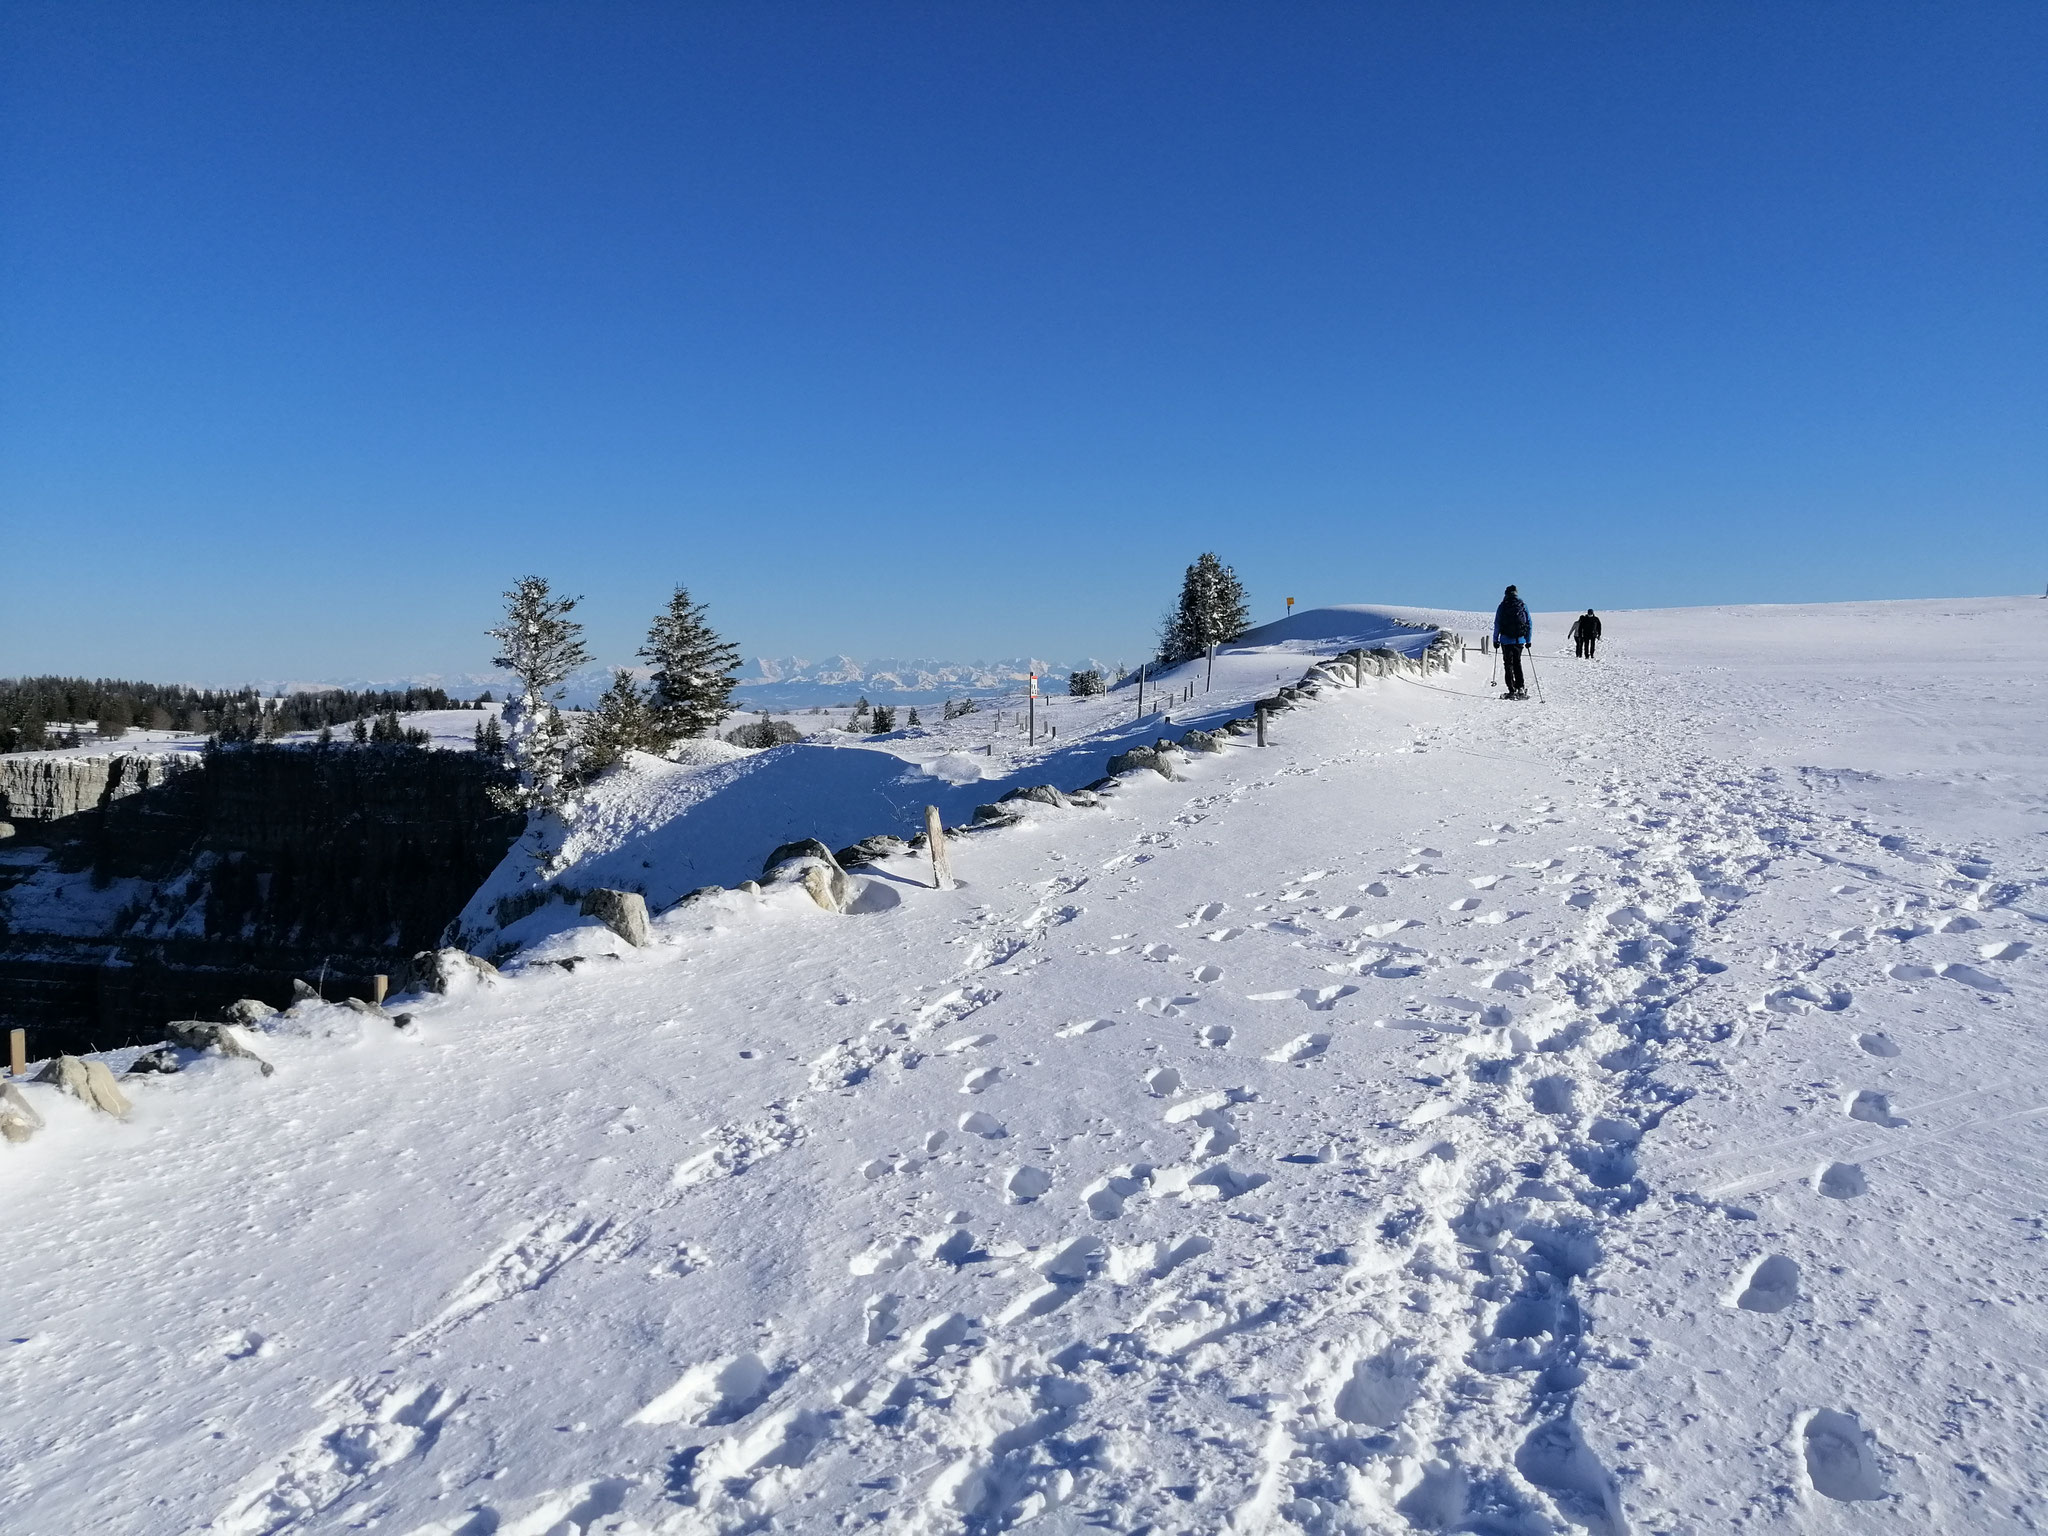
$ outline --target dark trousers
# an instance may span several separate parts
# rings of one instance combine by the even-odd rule
[[[1517,693],[1525,691],[1522,664],[1523,645],[1508,643],[1500,647],[1505,684],[1509,692]]]
[[[1593,659],[1598,641],[1596,637],[1584,637],[1576,639],[1576,656],[1581,659]]]

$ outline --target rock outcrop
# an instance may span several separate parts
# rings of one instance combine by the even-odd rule
[[[99,809],[118,799],[163,785],[177,775],[202,768],[204,760],[196,753],[116,753],[88,756],[32,753],[0,756],[0,819],[16,823],[51,822]]]
[[[117,1117],[125,1117],[133,1106],[121,1091],[110,1069],[100,1059],[61,1055],[49,1062],[35,1081],[53,1084],[93,1108]]]
[[[645,948],[653,942],[645,898],[637,892],[601,888],[588,892],[582,899],[579,910],[585,915],[594,916],[630,945]]]

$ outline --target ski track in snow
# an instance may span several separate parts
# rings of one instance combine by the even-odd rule
[[[1570,676],[1544,661],[1555,710],[1433,700],[1391,680],[1278,717],[1275,749],[1189,763],[1186,784],[1133,783],[1105,811],[1061,811],[955,851],[966,891],[916,894],[886,918],[685,943],[682,972],[620,973],[619,988],[715,988],[708,964],[731,965],[721,1041],[751,1039],[737,999],[793,945],[824,944],[775,994],[789,1042],[779,1077],[682,1142],[634,1110],[610,1128],[672,1152],[552,1196],[306,1408],[317,1423],[251,1472],[206,1529],[234,1536],[368,1524],[424,1536],[513,1531],[1008,1530],[1601,1533],[1661,1530],[2035,1528],[2048,1513],[2031,1425],[1959,1385],[1907,1455],[1908,1414],[1872,1359],[1891,1301],[1847,1302],[1838,1274],[1880,1285],[1887,1195],[1987,1130],[2048,1115],[2043,1055],[1978,1064],[1978,1081],[1915,1097],[1910,1070],[1936,1043],[1918,1009],[2015,1019],[2041,880],[1980,849],[1938,853],[1841,804],[1833,785],[1702,747],[1700,714],[1746,707],[1735,684],[1681,697],[1647,667]],[[1466,755],[1526,765],[1448,799]],[[507,1362],[522,1338],[535,1356],[572,1339],[577,1369]],[[827,1045],[818,1030],[842,1008],[870,1018]],[[1843,913],[1826,936],[1786,914]],[[548,1006],[590,1007],[561,982]],[[1443,686],[1473,691],[1471,663]]]

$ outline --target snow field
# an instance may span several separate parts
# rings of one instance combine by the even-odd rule
[[[278,1075],[215,1059],[140,1086],[125,1125],[58,1102],[48,1132],[11,1153],[10,1241],[0,1258],[19,1331],[0,1356],[9,1458],[0,1494],[35,1529],[473,1532],[832,1530],[1432,1531],[2025,1530],[2040,1525],[2042,1132],[2040,727],[2038,634],[1989,659],[1964,625],[1923,624],[1913,646],[1943,663],[1898,688],[1911,654],[1852,647],[1818,662],[1839,614],[1779,615],[1755,652],[1692,615],[1722,650],[1710,667],[1650,642],[1586,667],[1541,655],[1547,708],[1484,700],[1478,658],[1443,678],[1377,680],[1278,717],[1272,747],[1190,758],[1182,784],[1140,774],[1099,810],[1026,807],[1028,823],[956,845],[957,891],[930,891],[914,858],[872,868],[862,916],[730,893],[658,918],[659,944],[608,959],[586,928],[550,941],[591,958],[419,1006],[408,1033],[340,1009],[310,1008],[258,1040]],[[1925,722],[1864,736],[1865,693],[1883,691]],[[1809,666],[1784,666],[1775,648],[1805,625]]]

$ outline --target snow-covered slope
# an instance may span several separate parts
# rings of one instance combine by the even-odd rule
[[[1273,739],[1129,783],[1105,809],[1050,811],[956,849],[957,891],[932,891],[912,859],[874,869],[861,916],[732,894],[659,920],[656,946],[414,1005],[412,1029],[315,1006],[258,1039],[277,1075],[221,1059],[130,1085],[137,1108],[119,1124],[37,1090],[50,1129],[0,1154],[8,1179],[0,1503],[19,1530],[521,1532],[782,1530],[1280,1532],[2013,1531],[2048,1520],[2042,1441],[2043,931],[2048,603],[2022,601],[1612,615],[1601,660],[1575,663],[1539,614],[1541,704],[1485,698],[1486,662],[1339,691],[1277,720]],[[1301,658],[1247,651],[1235,665],[1286,670]]]

